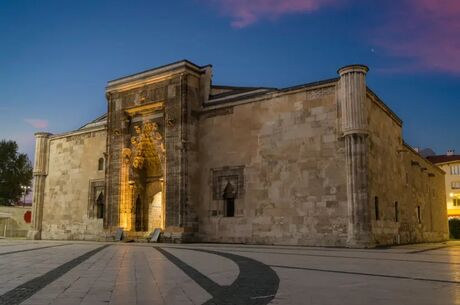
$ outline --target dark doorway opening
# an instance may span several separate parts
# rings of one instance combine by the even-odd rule
[[[102,219],[104,216],[104,197],[103,193],[100,193],[96,201],[96,212],[97,218]]]
[[[225,202],[225,215],[223,216],[230,217],[234,217],[235,215],[235,202],[236,192],[234,186],[229,182],[227,182],[227,184],[224,190],[223,194],[223,198]]]
[[[135,231],[138,232],[142,230],[142,209],[141,200],[139,196],[138,196],[136,200],[135,207]]]
[[[226,201],[226,211],[225,216],[228,217],[234,217],[235,213],[235,205],[234,198],[227,198]]]

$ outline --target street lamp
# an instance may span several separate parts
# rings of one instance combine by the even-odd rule
[[[30,191],[31,187],[29,186],[21,185],[21,189],[23,190],[23,207],[25,207],[25,198],[28,192]]]

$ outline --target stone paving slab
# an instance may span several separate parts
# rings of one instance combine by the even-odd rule
[[[99,245],[94,244],[78,245],[69,244],[68,245],[59,247],[38,249],[34,251],[20,252],[0,256],[0,295],[28,281],[40,276],[53,269],[90,250],[96,249]]]
[[[55,305],[178,304],[230,304],[234,305],[267,304],[286,304],[357,305],[364,304],[439,305],[460,304],[460,243],[407,245],[388,249],[354,249],[245,245],[201,244],[186,244],[182,245],[80,242],[35,242],[1,240],[0,245],[0,267],[0,304]],[[19,299],[6,301],[1,297],[36,279],[45,279],[44,286],[21,303]],[[54,270],[64,270],[52,279],[43,276]],[[78,258],[87,255],[84,260]]]
[[[459,285],[389,278],[373,277],[335,273],[328,273],[304,270],[296,270],[281,268],[274,268],[281,280],[281,285],[276,297],[272,304],[286,304],[299,305],[303,304],[322,305],[337,305],[342,304],[365,305],[395,305],[437,305],[458,304],[458,293]]]
[[[210,297],[200,287],[176,268],[161,255],[151,247],[123,246],[113,245],[69,272],[60,279],[52,283],[22,304],[30,304],[41,303],[57,305],[78,304],[201,304]]]
[[[222,286],[229,286],[236,280],[239,274],[239,268],[236,263],[226,258],[203,252],[199,252],[191,250],[168,248],[167,250],[178,258],[186,262],[218,284]],[[214,262],[211,265],[210,262]]]
[[[2,243],[0,245],[0,255],[12,252],[17,252],[34,250],[35,249],[49,247],[58,246],[62,244],[63,243],[55,242],[31,243],[29,244],[24,242],[20,242],[22,243],[14,243],[10,244]]]

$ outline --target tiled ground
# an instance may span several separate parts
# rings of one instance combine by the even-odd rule
[[[45,241],[0,240],[0,304],[56,305],[143,304],[230,304],[239,305],[262,304],[290,304],[347,305],[372,304],[437,305],[460,304],[460,243],[414,245],[375,250],[298,247],[200,244],[188,244],[184,245]]]

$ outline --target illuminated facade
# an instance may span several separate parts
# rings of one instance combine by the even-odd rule
[[[451,150],[445,155],[432,156],[426,157],[431,161],[437,165],[446,173],[445,180],[446,193],[447,211],[449,218],[460,218],[460,155],[456,155],[454,151]]]
[[[156,228],[161,228],[163,241],[192,241],[366,247],[387,244],[445,240],[447,236],[446,212],[444,202],[444,173],[405,144],[401,137],[402,122],[366,85],[367,67],[358,64],[340,69],[338,78],[281,89],[274,88],[221,86],[212,84],[212,66],[196,66],[186,60],[107,82],[106,93],[108,104],[107,114],[73,132],[56,135],[38,132],[36,146],[33,226],[29,238],[112,240],[117,228],[122,228],[128,238],[139,238]]]

